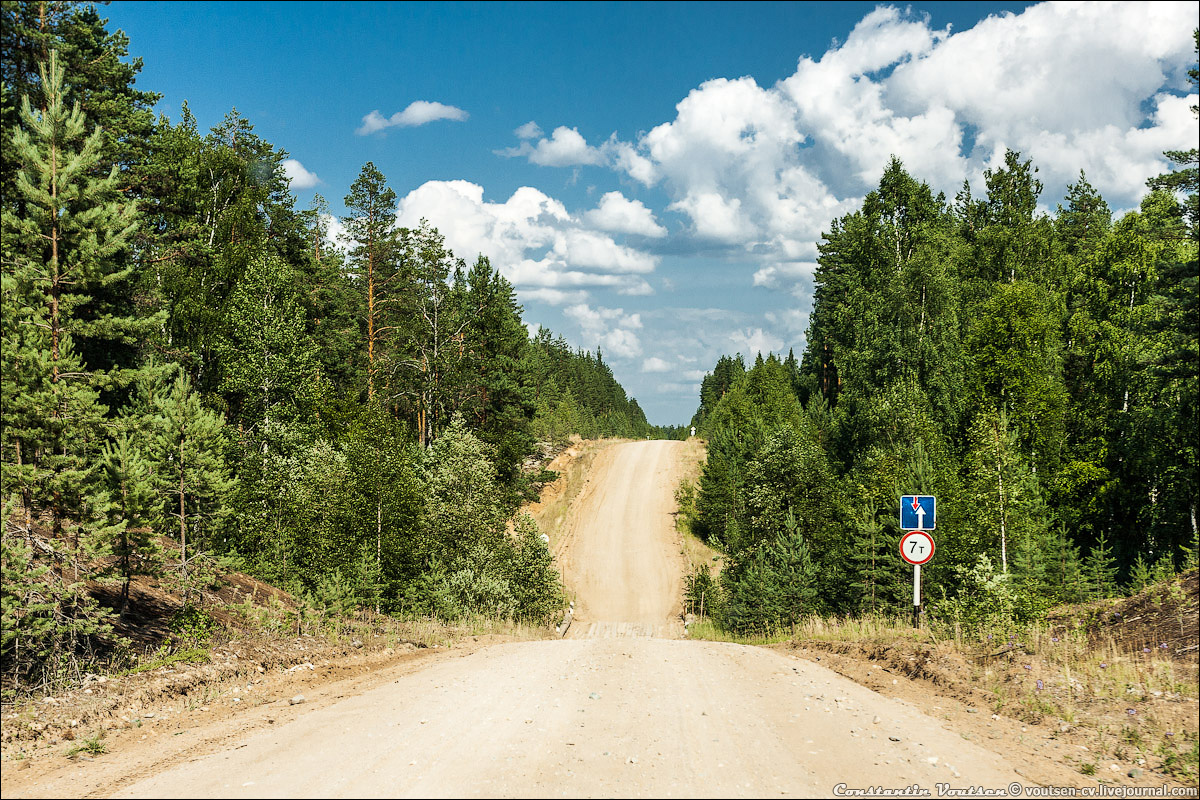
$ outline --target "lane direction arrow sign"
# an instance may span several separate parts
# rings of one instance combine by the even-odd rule
[[[906,495],[901,498],[900,508],[901,530],[934,530],[936,526],[936,498],[932,496]]]

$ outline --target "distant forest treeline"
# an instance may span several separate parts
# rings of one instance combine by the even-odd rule
[[[1051,604],[1110,595],[1196,564],[1198,483],[1198,255],[1197,150],[1165,154],[1180,168],[1152,179],[1141,207],[1116,219],[1082,173],[1052,216],[1037,212],[1042,187],[1030,162],[1009,151],[1002,166],[985,172],[986,194],[977,199],[966,184],[952,201],[935,194],[894,159],[859,211],[834,221],[820,243],[814,307],[802,359],[723,357],[704,381],[694,423],[709,440],[708,453],[693,511],[695,530],[730,554],[719,586],[703,572],[690,578],[688,595],[697,605],[701,594],[727,627],[745,631],[786,625],[806,615],[901,611],[911,607],[911,569],[898,558],[900,494],[937,495],[936,559],[924,569],[926,596],[942,619],[965,622],[1036,615]]]
[[[346,196],[349,253],[332,246],[323,202],[298,211],[283,167],[288,153],[263,140],[236,110],[205,134],[186,107],[177,122],[151,112],[160,95],[135,87],[141,59],[128,59],[126,36],[110,32],[92,4],[4,1],[2,8],[2,282],[3,670],[6,681],[33,681],[98,642],[112,613],[124,613],[130,580],[139,574],[174,583],[191,599],[217,555],[293,591],[394,611],[454,617],[469,613],[542,621],[557,607],[562,593],[547,551],[530,520],[511,521],[513,511],[547,476],[534,467],[543,442],[561,442],[570,436],[658,436],[598,353],[578,352],[546,330],[530,338],[512,287],[483,256],[471,264],[452,254],[435,228],[396,229],[396,194],[369,162]],[[92,579],[119,585],[123,600],[111,611],[97,607],[86,586]],[[176,549],[165,574],[162,536]]]

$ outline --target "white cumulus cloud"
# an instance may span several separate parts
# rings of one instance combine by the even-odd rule
[[[557,304],[582,302],[588,289],[604,288],[628,295],[652,294],[652,288],[643,276],[654,271],[660,258],[614,240],[609,234],[590,228],[583,219],[572,216],[562,203],[531,187],[520,187],[504,202],[486,202],[482,185],[461,181],[429,181],[400,199],[396,224],[415,228],[425,218],[445,237],[448,246],[459,256],[471,261],[482,253],[515,285],[522,297]]]
[[[655,238],[667,236],[667,229],[658,223],[652,211],[640,201],[627,199],[621,192],[613,191],[603,195],[597,208],[590,210],[584,214],[584,219],[595,228],[606,231],[639,235]]]
[[[517,135],[524,140],[518,147],[505,149],[496,152],[507,157],[528,157],[529,162],[542,166],[558,167],[590,165],[600,165],[605,163],[605,157],[599,149],[589,145],[576,128],[559,127],[554,130],[549,138],[542,138],[533,144],[529,143],[533,136],[523,136],[533,132],[530,123],[517,129]]]
[[[359,135],[368,135],[392,127],[409,127],[422,125],[439,120],[465,121],[469,116],[467,112],[459,108],[434,101],[417,100],[413,102],[402,111],[395,113],[389,117],[384,117],[377,109],[372,111],[363,117],[362,124],[355,132]]]
[[[536,139],[542,137],[543,132],[536,122],[531,120],[514,130],[514,134],[520,139]]]
[[[564,308],[564,315],[578,323],[585,346],[589,349],[597,347],[610,354],[620,358],[637,358],[642,352],[640,341],[635,331],[643,328],[640,314],[626,314],[623,309],[616,309],[601,307],[594,308],[586,304],[579,304]]]
[[[317,175],[306,169],[300,161],[289,158],[282,161],[282,167],[292,189],[297,190],[312,188],[319,184],[320,180]]]
[[[729,339],[734,351],[740,353],[750,361],[760,353],[765,356],[770,353],[779,351],[783,346],[783,340],[761,328],[748,328],[734,332]]]
[[[678,238],[677,249],[721,247],[746,266],[752,284],[808,296],[818,241],[832,220],[856,209],[863,195],[875,187],[891,155],[899,156],[910,174],[952,197],[966,179],[981,195],[983,170],[994,165],[1009,147],[1032,159],[1045,186],[1042,204],[1053,207],[1082,168],[1112,208],[1133,208],[1145,192],[1145,179],[1169,168],[1162,151],[1193,146],[1196,128],[1184,73],[1194,60],[1195,3],[1161,2],[1145,4],[1048,3],[985,18],[968,30],[935,29],[925,16],[883,5],[862,18],[845,39],[818,57],[799,56],[794,73],[772,86],[760,86],[752,77],[718,78],[700,84],[677,103],[674,117],[626,141],[615,133],[599,145],[589,144],[576,128],[558,127],[549,138],[530,136],[504,153],[547,166],[600,165],[667,194],[666,210],[681,214],[691,225]],[[634,234],[633,217],[617,225],[620,195],[585,215],[594,228]],[[637,217],[662,227],[649,207]]]

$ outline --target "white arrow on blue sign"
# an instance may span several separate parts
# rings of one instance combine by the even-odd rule
[[[901,530],[934,530],[936,526],[936,498],[932,496],[905,495],[901,497],[900,512]]]

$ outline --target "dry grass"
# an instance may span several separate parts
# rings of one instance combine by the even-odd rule
[[[608,447],[623,440],[580,440],[573,436],[571,444],[551,461],[547,468],[558,473],[558,479],[543,488],[539,500],[526,506],[522,510],[532,516],[537,524],[539,531],[549,537],[552,553],[558,551],[571,507],[586,485],[587,477],[598,454]]]
[[[685,449],[681,460],[683,464],[683,472],[679,487],[676,492],[676,497],[679,507],[675,513],[675,526],[680,535],[681,553],[684,557],[689,574],[706,566],[712,571],[714,577],[719,576],[723,563],[721,553],[705,544],[693,531],[694,516],[694,505],[690,508],[686,498],[690,495],[693,503],[698,491],[698,482],[707,454],[706,441],[693,437],[685,441]]]

